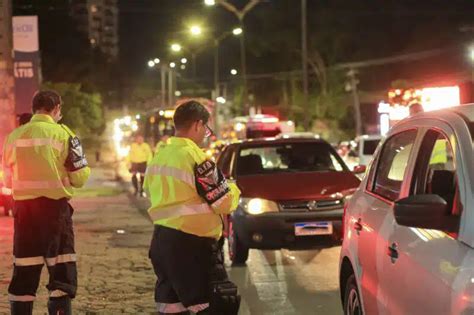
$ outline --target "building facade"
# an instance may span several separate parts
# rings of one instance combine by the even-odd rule
[[[117,58],[119,53],[119,41],[118,26],[119,13],[117,0],[72,0],[71,13],[77,24],[79,30],[88,36],[91,46],[99,48],[106,56],[113,60]]]

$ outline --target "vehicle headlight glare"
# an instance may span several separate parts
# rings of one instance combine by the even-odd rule
[[[245,211],[250,214],[255,215],[257,215],[270,212],[278,212],[279,210],[278,204],[272,201],[267,200],[258,198],[246,199],[248,198],[243,198],[241,202],[242,202]]]

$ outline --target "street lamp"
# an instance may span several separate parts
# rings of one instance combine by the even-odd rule
[[[235,76],[236,74],[237,76],[238,72],[236,69],[231,69],[230,74],[231,72],[231,75]]]
[[[234,29],[233,28],[232,34],[233,32],[233,35],[237,36],[242,34],[243,33],[243,29],[239,27]]]
[[[172,62],[169,64],[171,68],[175,68],[176,67],[176,63],[174,62]]]
[[[160,59],[158,58],[156,58],[152,61],[156,64],[159,64],[160,63]]]
[[[187,63],[187,59],[186,58],[182,58],[181,61],[182,64],[186,64]]]
[[[153,68],[155,66],[155,62],[153,60],[149,60],[148,63],[148,67]]]
[[[198,36],[202,34],[202,29],[201,27],[197,25],[193,25],[190,29],[191,34],[194,36]]]
[[[214,6],[216,4],[215,0],[204,0],[205,5],[210,6]]]
[[[181,45],[177,43],[173,43],[171,46],[171,50],[175,52],[180,52],[182,50],[182,46]]]

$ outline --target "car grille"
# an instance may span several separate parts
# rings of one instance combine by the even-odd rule
[[[303,201],[286,201],[280,202],[281,211],[286,212],[311,211],[322,211],[339,209],[343,208],[343,202],[340,198],[336,200],[325,200]]]

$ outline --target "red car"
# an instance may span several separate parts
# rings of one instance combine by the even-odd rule
[[[229,145],[219,157],[217,162],[219,167],[227,178],[235,181],[242,192],[241,199],[238,209],[226,219],[225,235],[228,240],[229,252],[232,263],[243,263],[247,260],[250,248],[263,249],[302,249],[328,247],[339,245],[342,237],[342,219],[344,203],[359,185],[360,181],[348,168],[329,143],[316,137],[310,138],[290,138],[249,140]]]

